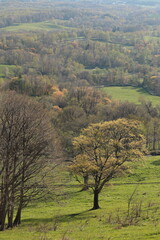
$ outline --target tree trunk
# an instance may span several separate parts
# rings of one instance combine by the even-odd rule
[[[99,191],[95,190],[94,193],[94,199],[93,206],[92,210],[95,210],[100,208],[99,205],[99,197],[98,199],[99,195]]]
[[[88,190],[89,186],[88,185],[88,179],[89,179],[88,175],[85,175],[84,178],[84,184],[82,190],[83,191],[84,191]]]
[[[15,188],[14,183],[13,183],[11,192],[9,201],[8,206],[8,210],[7,208],[8,214],[8,223],[7,228],[13,228],[13,219],[15,204]],[[13,178],[14,180],[15,175],[15,171],[14,173]],[[15,170],[15,166],[14,169]]]
[[[20,224],[21,224],[21,213],[22,209],[19,207],[17,211],[16,217],[15,217],[13,225],[16,226]]]
[[[3,186],[1,186],[2,190],[1,193],[2,191],[1,195],[2,193],[1,199],[0,214],[1,214],[0,219],[0,231],[3,231],[5,228],[5,223],[7,211],[8,195],[8,184],[7,186],[6,184],[5,189],[4,191]]]
[[[10,210],[8,210],[8,223],[7,228],[13,228],[13,213],[12,209]]]
[[[14,207],[14,190],[12,193],[12,196],[8,205],[7,214],[8,212],[8,223],[7,228],[13,228],[13,221]]]
[[[4,231],[5,227],[5,225],[6,213],[5,209],[4,209],[1,214],[2,214],[1,219],[0,231]]]
[[[2,208],[3,210],[2,206],[2,202],[0,205],[0,227],[2,222],[2,216],[3,212]],[[0,199],[0,201],[1,201],[1,200]]]
[[[20,195],[19,200],[19,204],[16,216],[14,220],[13,226],[17,226],[17,225],[21,224],[21,215],[23,206],[24,194],[24,173],[25,165],[25,161],[23,161],[22,177],[21,182]]]

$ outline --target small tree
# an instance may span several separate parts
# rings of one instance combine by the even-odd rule
[[[99,204],[98,197],[105,184],[118,174],[118,173],[126,171],[128,168],[128,162],[142,157],[145,147],[145,140],[142,134],[142,127],[139,121],[123,119],[117,119],[119,120],[105,122],[91,125],[87,128],[83,130],[81,135],[75,138],[73,142],[76,152],[76,156],[73,162],[70,167],[71,171],[83,176],[88,174],[89,178],[89,186],[93,189],[94,197],[93,209],[99,209]]]

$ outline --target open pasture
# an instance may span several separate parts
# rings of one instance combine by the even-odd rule
[[[66,29],[67,27],[64,26],[59,24],[58,23],[51,20],[52,21],[48,21],[33,23],[18,23],[11,26],[6,26],[8,27],[1,28],[1,31],[10,32],[32,31],[57,31]]]
[[[127,176],[120,177],[112,180],[109,185],[107,185],[100,195],[100,203],[101,209],[93,211],[88,210],[92,208],[92,200],[93,196],[91,191],[85,191],[81,192],[81,186],[76,182],[74,178],[68,175],[66,180],[66,174],[62,185],[61,182],[55,183],[55,189],[53,189],[53,199],[48,199],[30,204],[23,212],[23,221],[21,226],[4,232],[0,232],[0,240],[37,240],[35,239],[46,240],[96,240],[100,239],[109,240],[147,240],[151,239],[158,240],[160,239],[160,156],[155,157],[147,157],[143,162],[135,164],[135,169]],[[136,212],[140,215],[135,216]],[[54,173],[53,175],[53,183],[54,181]]]
[[[148,92],[141,88],[131,87],[132,86],[122,87],[118,87],[112,86],[114,87],[104,87],[103,90],[105,92],[114,99],[124,102],[124,101],[133,102],[137,104],[139,104],[141,100],[150,101],[155,105],[156,105],[160,104],[160,97],[158,96],[154,96],[148,93]]]

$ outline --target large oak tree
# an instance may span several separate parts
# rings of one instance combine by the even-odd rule
[[[103,123],[91,124],[90,126],[83,130],[80,136],[75,138],[73,143],[76,151],[76,156],[70,167],[71,171],[82,176],[89,175],[89,186],[93,189],[94,197],[93,209],[99,209],[99,204],[98,197],[105,184],[118,174],[127,170],[128,168],[129,162],[141,158],[145,149],[145,140],[142,133],[142,126],[139,121],[123,119],[117,119],[119,120],[104,122]]]

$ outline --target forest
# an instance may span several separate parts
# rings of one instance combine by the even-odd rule
[[[160,12],[160,4],[158,0],[129,0],[121,1],[117,0],[83,1],[78,0],[22,1],[10,1],[0,0],[0,7],[0,239],[15,240],[54,240],[90,240],[105,239],[109,240],[124,239],[128,240],[135,239],[159,239],[160,209],[159,173],[160,159]]]

